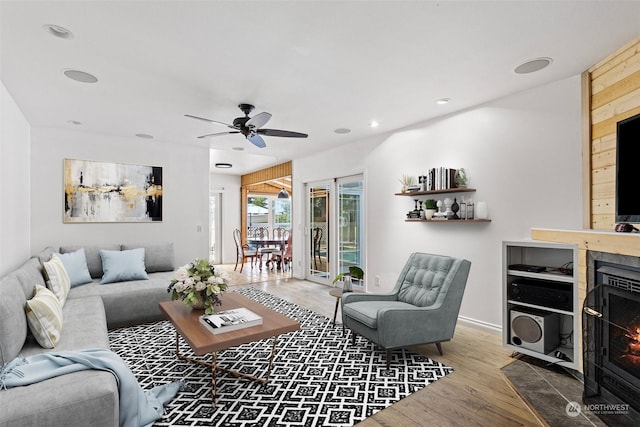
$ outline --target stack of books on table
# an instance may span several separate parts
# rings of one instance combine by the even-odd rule
[[[204,315],[200,317],[200,321],[208,330],[214,334],[218,334],[231,331],[259,325],[263,323],[262,317],[245,308],[236,308],[208,315]]]

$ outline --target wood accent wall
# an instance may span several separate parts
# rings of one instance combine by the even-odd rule
[[[247,214],[246,209],[248,201],[248,194],[250,190],[257,189],[261,192],[275,192],[263,184],[269,181],[292,176],[292,161],[277,165],[241,176],[241,204],[240,208],[241,216],[241,239],[243,243],[246,242],[247,234]],[[278,189],[275,193],[279,191]]]
[[[590,124],[589,128],[590,134],[586,139],[589,146],[584,149],[590,153],[590,176],[585,177],[585,187],[591,190],[585,193],[590,199],[589,211],[583,216],[591,221],[585,221],[585,228],[600,230],[613,230],[615,225],[615,181],[616,159],[616,125],[618,121],[640,113],[640,37],[629,43],[607,58],[590,68],[587,73],[590,84],[585,88],[590,91],[584,98],[588,105]]]

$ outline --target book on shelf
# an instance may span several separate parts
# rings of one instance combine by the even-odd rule
[[[254,326],[261,325],[263,321],[262,317],[242,306],[241,308],[231,309],[208,315],[200,316],[200,321],[208,330],[214,334],[218,334]]]

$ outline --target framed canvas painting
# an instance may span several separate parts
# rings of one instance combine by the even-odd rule
[[[163,196],[162,175],[162,167],[103,162],[87,160],[64,159],[64,223],[116,222],[153,222],[162,221],[162,200]]]

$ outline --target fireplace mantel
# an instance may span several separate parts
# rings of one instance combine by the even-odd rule
[[[588,260],[587,255],[589,250],[624,255],[635,256],[640,257],[640,233],[620,233],[607,231],[591,230],[565,230],[532,228],[530,237],[534,240],[571,244],[577,245],[578,251],[578,266],[573,267],[577,268],[578,276],[578,286],[579,310],[582,311],[583,306],[583,302],[587,294],[587,287],[588,279],[587,272]],[[582,355],[582,349],[580,348],[578,354]],[[581,346],[581,342],[579,339],[577,343]]]
[[[531,239],[538,240],[549,241],[562,243],[577,244],[579,250],[592,250],[627,255],[640,256],[640,233],[621,233],[609,231],[589,230],[571,230],[541,229],[535,228],[531,230]]]

